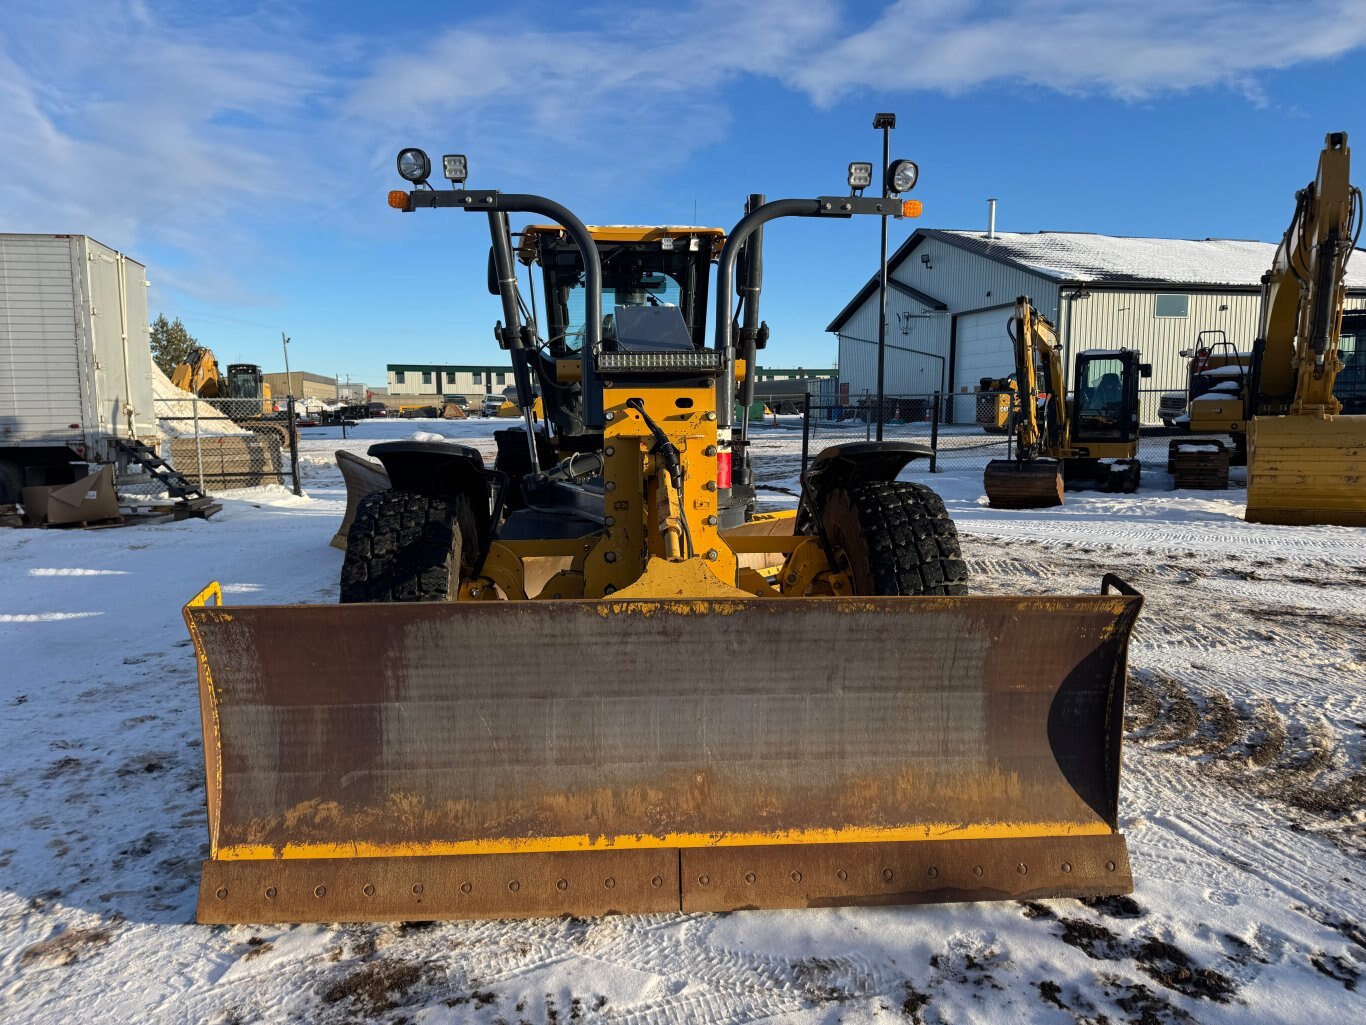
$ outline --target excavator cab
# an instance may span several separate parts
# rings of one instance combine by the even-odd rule
[[[1071,438],[1074,443],[1089,445],[1128,445],[1136,443],[1139,435],[1139,380],[1148,365],[1139,363],[1139,353],[1129,350],[1082,352],[1076,359]],[[1126,458],[1134,455],[1126,450]]]

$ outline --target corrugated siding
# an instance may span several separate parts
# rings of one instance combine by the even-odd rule
[[[1179,355],[1180,350],[1194,348],[1199,331],[1223,330],[1228,340],[1240,351],[1250,351],[1256,334],[1260,297],[1258,293],[1190,294],[1187,318],[1155,317],[1156,293],[1091,291],[1090,298],[1063,301],[1068,308],[1063,337],[1069,349],[1069,363],[1074,352],[1090,348],[1136,348],[1153,367],[1153,378],[1141,383],[1144,389],[1184,390],[1186,383],[1186,360]]]
[[[82,370],[77,323],[79,310],[73,288],[72,239],[43,236],[0,235],[0,444],[47,441],[58,444],[81,439],[81,432],[67,425],[82,422]]]
[[[894,271],[893,278],[945,303],[949,313],[931,313],[914,298],[888,288],[888,316],[887,393],[926,393],[940,388],[940,361],[903,353],[896,357],[905,374],[893,384],[893,344],[931,352],[950,360],[951,314],[968,313],[1014,301],[1018,295],[1030,295],[1040,310],[1056,321],[1058,301],[1058,285],[1046,279],[981,257],[935,239],[927,239]],[[840,333],[840,377],[854,395],[876,390],[876,347],[878,307],[876,291],[844,324]],[[930,314],[926,319],[899,320],[897,313]],[[930,258],[928,268],[920,259],[927,254]]]

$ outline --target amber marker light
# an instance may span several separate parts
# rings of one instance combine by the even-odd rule
[[[901,217],[920,217],[923,208],[922,202],[918,200],[904,200],[901,205]]]
[[[388,193],[388,205],[393,208],[404,211],[407,211],[410,207],[410,197],[408,192],[401,190],[393,190]]]

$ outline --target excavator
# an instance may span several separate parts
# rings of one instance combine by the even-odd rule
[[[1019,296],[1009,328],[1016,359],[1016,390],[1011,398],[1016,447],[1013,458],[991,460],[984,471],[984,489],[992,507],[1014,509],[1062,506],[1064,486],[1096,483],[1110,491],[1136,492],[1140,482],[1138,380],[1151,375],[1151,366],[1140,362],[1139,351],[1089,349],[1076,354],[1073,377],[1075,391],[1068,409],[1062,349],[1053,325],[1035,309],[1029,296]]]
[[[220,400],[216,407],[238,422],[258,419],[274,412],[271,386],[264,381],[260,366],[252,364],[233,364],[228,366],[226,375],[221,373],[214,353],[206,347],[196,346],[189,351],[184,361],[173,369],[170,382],[181,390],[205,399]]]
[[[1246,521],[1262,523],[1300,525],[1313,524],[1366,526],[1366,415],[1343,415],[1343,403],[1333,392],[1343,367],[1342,350],[1346,268],[1362,229],[1362,193],[1350,183],[1350,152],[1346,133],[1328,133],[1314,180],[1296,194],[1295,212],[1264,278],[1258,335],[1254,342],[1244,412],[1247,425],[1248,477]]]
[[[734,228],[591,226],[546,196],[467,188],[464,155],[441,159],[451,189],[432,187],[430,157],[410,148],[397,161],[409,189],[390,192],[390,207],[485,221],[491,243],[489,285],[502,310],[494,335],[510,356],[521,423],[495,433],[496,459],[451,441],[393,440],[370,447],[388,481],[361,501],[348,531],[338,604],[227,607],[213,583],[184,609],[199,668],[209,827],[196,916],[203,923],[378,921],[817,907],[1128,893],[1133,882],[1117,812],[1127,647],[1142,596],[1110,574],[1092,595],[971,596],[956,530],[938,495],[902,472],[930,452],[910,442],[846,443],[820,452],[804,475],[797,509],[767,514],[756,509],[744,410],[753,403],[756,360],[770,333],[760,317],[763,227],[777,219],[916,215],[920,205],[893,192],[864,196],[872,165],[850,165],[849,194],[772,200],[753,194]],[[540,219],[514,234],[510,214]]]

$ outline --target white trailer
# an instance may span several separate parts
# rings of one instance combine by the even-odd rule
[[[132,439],[157,449],[160,439],[153,398],[146,273],[143,265],[85,235],[0,234],[0,504],[18,501],[20,487],[66,483],[74,479],[81,463],[122,465],[119,439]]]

